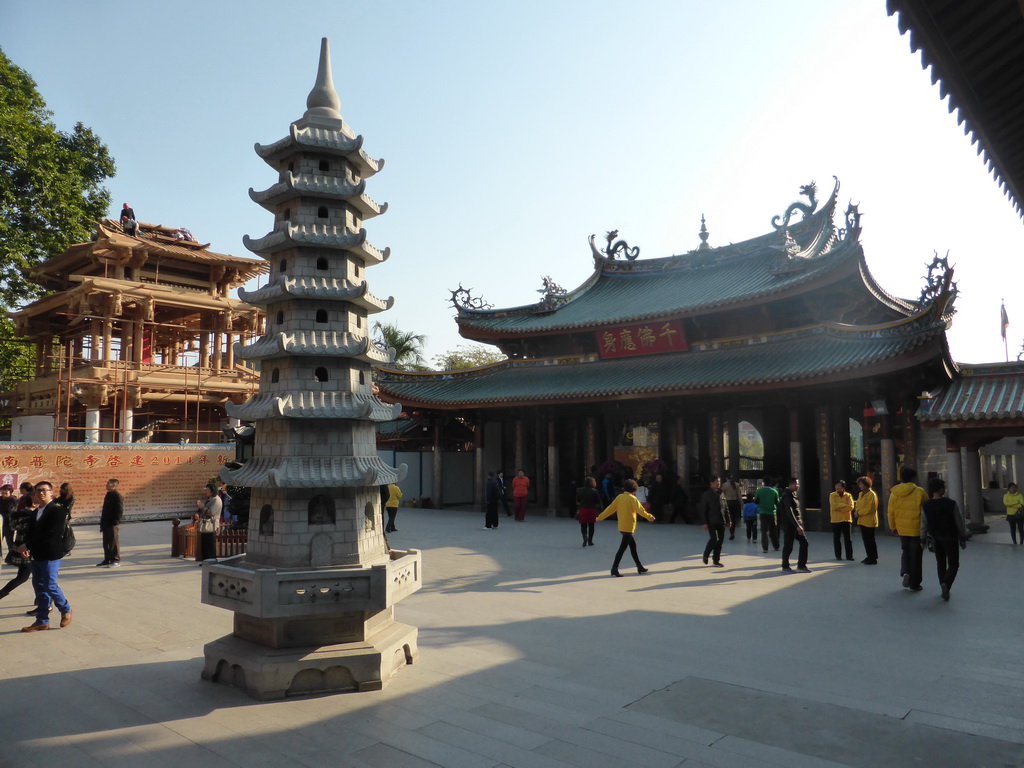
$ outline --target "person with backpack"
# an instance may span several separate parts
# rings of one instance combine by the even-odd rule
[[[70,527],[70,520],[66,508],[54,498],[52,483],[48,481],[41,481],[35,485],[34,498],[37,507],[34,517],[30,522],[26,541],[15,550],[31,556],[31,577],[36,596],[36,620],[32,625],[22,628],[22,633],[50,630],[49,615],[52,605],[56,605],[61,617],[59,625],[63,629],[72,622],[72,609],[58,583],[60,563],[69,550],[66,541],[66,532]]]

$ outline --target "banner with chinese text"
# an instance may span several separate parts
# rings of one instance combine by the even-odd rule
[[[0,443],[0,484],[10,484],[16,489],[21,482],[51,481],[56,495],[61,483],[70,482],[75,497],[74,518],[98,517],[108,479],[116,478],[125,501],[125,515],[130,518],[165,517],[194,511],[203,486],[218,475],[223,463],[235,460],[234,444],[192,445],[85,444],[79,443]]]
[[[633,325],[596,332],[596,337],[601,358],[605,359],[683,351],[688,349],[683,326],[679,321],[658,322]]]

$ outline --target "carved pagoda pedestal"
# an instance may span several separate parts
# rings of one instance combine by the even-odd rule
[[[421,557],[418,550],[392,551],[388,561],[374,566],[291,570],[261,567],[246,561],[244,555],[203,566],[204,602],[234,611],[234,633],[207,644],[202,679],[230,684],[261,700],[281,699],[291,696],[381,689],[401,667],[418,659],[417,628],[394,622],[392,605],[421,587]]]

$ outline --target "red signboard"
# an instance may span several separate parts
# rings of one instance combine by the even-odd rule
[[[684,351],[688,349],[684,329],[679,321],[659,321],[615,328],[596,332],[596,336],[599,352],[602,359],[616,358]]]

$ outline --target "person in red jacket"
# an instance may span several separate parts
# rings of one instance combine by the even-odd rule
[[[525,520],[525,513],[528,500],[530,481],[525,475],[524,471],[519,469],[516,476],[512,481],[513,501],[516,522],[522,522]]]

